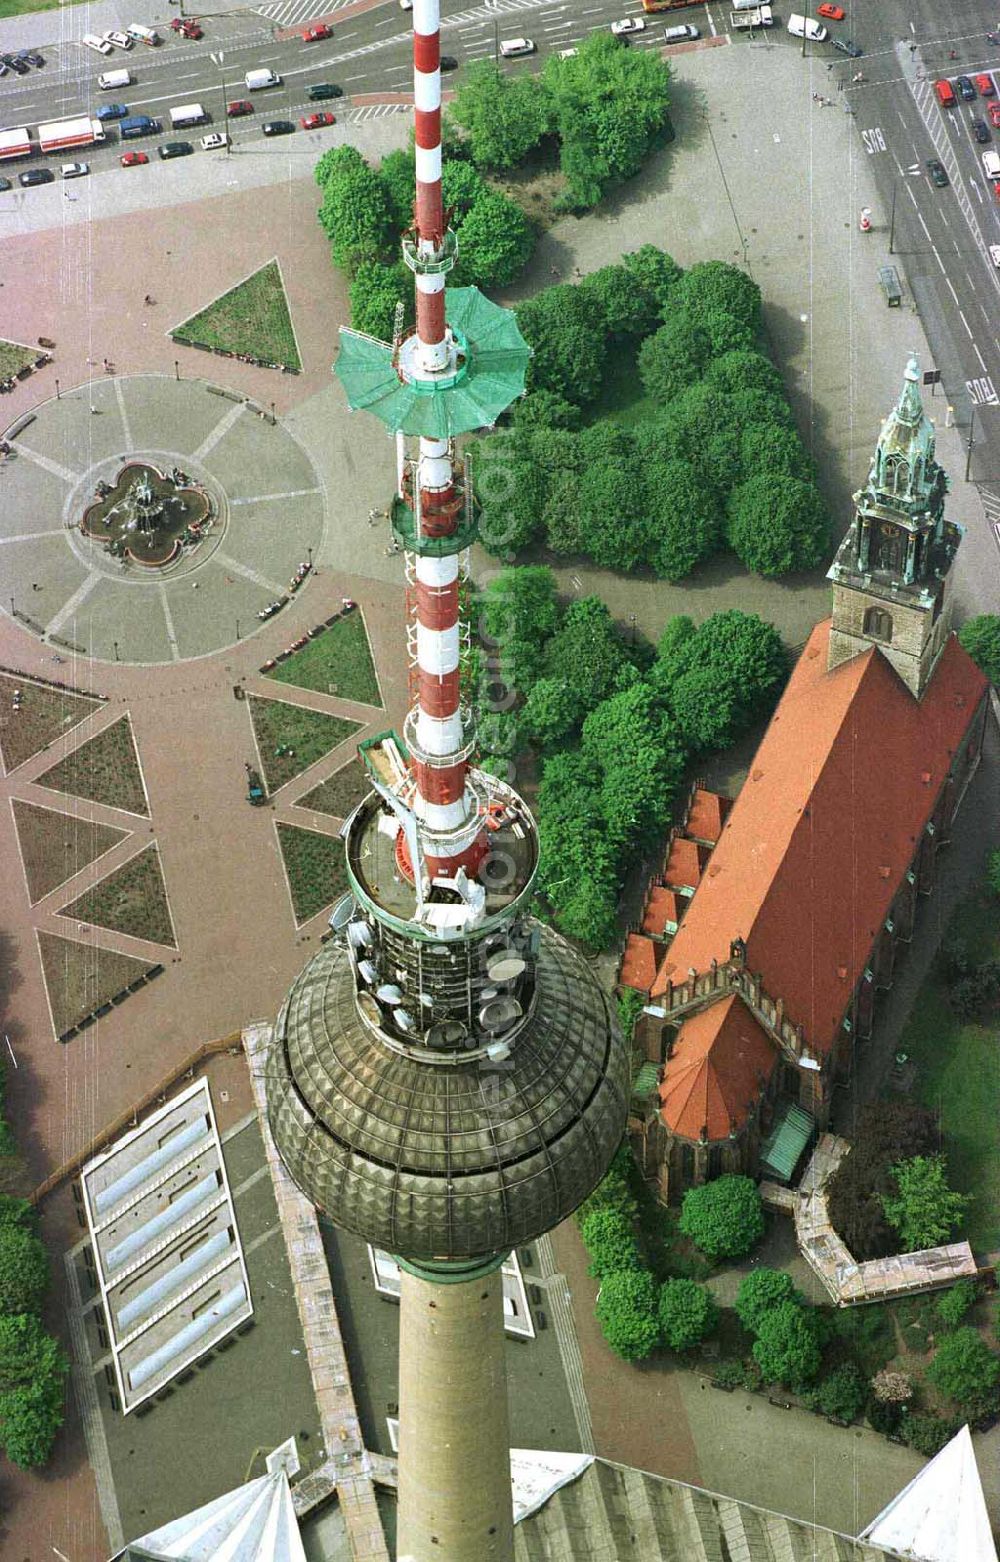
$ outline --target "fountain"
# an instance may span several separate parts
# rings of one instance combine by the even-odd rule
[[[87,507],[80,523],[81,533],[104,545],[113,556],[148,567],[162,568],[175,561],[186,547],[195,546],[206,536],[214,511],[209,496],[176,467],[167,476],[149,462],[129,461],[121,468],[113,485],[100,483],[96,500]]]

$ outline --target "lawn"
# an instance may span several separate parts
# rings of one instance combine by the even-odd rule
[[[0,673],[0,752],[5,772],[9,773],[102,706],[99,700],[60,689],[47,687],[24,678]],[[20,694],[18,709],[13,708],[15,692]]]
[[[339,898],[348,886],[343,842],[337,837],[331,837],[278,821],[276,828],[291,892],[296,924],[300,925]]]
[[[91,823],[71,815],[16,799],[13,803],[14,816],[30,901],[34,904],[124,839],[127,832],[101,823]]]
[[[980,1254],[1000,1247],[1000,1116],[996,1110],[1000,1094],[1000,1053],[996,1027],[958,1021],[950,1007],[940,957],[922,986],[899,1046],[916,1062],[916,1094],[922,1102],[940,1113],[951,1184],[973,1198],[961,1233]],[[961,939],[974,962],[1000,958],[1000,923],[995,902],[977,891],[957,909],[945,939]]]
[[[33,365],[39,356],[39,349],[0,339],[0,380],[12,377],[28,364]],[[7,9],[7,0],[0,0],[0,18],[15,12]],[[25,6],[25,10],[38,8]],[[19,6],[14,10],[20,10]]]
[[[97,925],[138,938],[176,947],[157,847],[154,843],[129,860],[117,871],[94,886],[58,914],[66,918]]]
[[[44,976],[56,1034],[61,1034],[119,994],[132,982],[150,969],[149,962],[40,931],[38,935]]]
[[[272,793],[333,749],[358,729],[359,724],[344,718],[318,712],[282,701],[250,695],[247,701],[259,751],[264,778],[268,791]]]
[[[124,717],[82,745],[37,778],[37,785],[81,797],[147,817],[149,811],[130,722],[128,716]]]
[[[272,261],[216,299],[203,310],[174,329],[170,334],[177,343],[199,343],[219,352],[248,356],[266,363],[283,365],[298,372],[302,367],[278,262]]]
[[[297,806],[310,809],[345,820],[372,788],[363,765],[359,759],[354,759],[297,801]]]
[[[363,617],[357,609],[340,617],[267,675],[276,681],[375,706],[381,706],[381,697]]]
[[[606,418],[621,426],[630,428],[649,419],[658,410],[653,399],[646,395],[638,371],[635,356],[626,351],[612,359],[604,376],[598,400],[588,412],[587,422],[595,422]]]

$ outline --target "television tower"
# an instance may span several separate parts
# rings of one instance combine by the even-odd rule
[[[514,788],[470,766],[476,727],[462,690],[462,653],[469,640],[461,599],[477,522],[469,470],[456,459],[454,437],[494,422],[523,390],[529,352],[512,315],[471,288],[445,289],[457,250],[441,204],[439,0],[414,0],[415,224],[402,249],[416,287],[416,329],[389,344],[343,329],[337,371],[352,407],[372,410],[397,437],[397,492],[391,507],[394,538],[405,551],[413,702],[402,730],[369,737],[358,748],[373,789],[344,827],[349,892],[330,918],[335,934],[298,976],[278,1017],[267,1066],[268,1120],[280,1153],[297,1186],[337,1225],[396,1255],[402,1272],[400,1324],[398,1558],[404,1562],[512,1562],[514,1547],[500,1265],[513,1247],[534,1240],[566,1218],[601,1180],[625,1131],[629,1062],[611,1002],[573,948],[528,914],[539,853],[535,821]]]

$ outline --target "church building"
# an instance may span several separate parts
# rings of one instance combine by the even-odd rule
[[[664,1200],[676,1201],[686,1188],[730,1170],[788,1180],[812,1132],[827,1125],[834,1088],[849,1082],[856,1049],[871,1034],[877,990],[890,987],[897,947],[911,938],[919,896],[932,892],[936,860],[981,755],[989,684],[952,634],[952,570],[963,531],[944,514],[948,480],[935,458],[935,431],[921,404],[917,360],[910,358],[898,403],[882,426],[866,485],[855,497],[855,515],[830,570],[833,616],[813,629],[731,810],[699,791],[695,813],[717,820],[716,836],[674,832],[661,880],[651,887],[648,907],[668,908],[629,936],[619,980],[648,997],[635,1033],[647,1059],[629,1123],[638,1158]],[[692,865],[683,886],[670,877],[669,859],[682,860],[684,842]]]

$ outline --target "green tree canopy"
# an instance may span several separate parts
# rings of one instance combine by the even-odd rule
[[[662,691],[686,741],[694,748],[722,747],[733,741],[774,704],[787,671],[787,657],[776,630],[757,616],[732,609],[712,615],[671,649],[662,640],[652,679]]]
[[[683,273],[682,268],[666,252],[650,243],[622,256],[622,265],[629,274],[636,288],[650,300],[650,313],[662,320],[672,305],[675,291]]]
[[[585,710],[589,711],[604,698],[635,681],[637,675],[629,654],[606,605],[598,596],[588,596],[573,601],[566,609],[559,627],[545,649],[545,671],[550,676],[571,681],[580,692]]]
[[[844,1362],[823,1379],[818,1387],[817,1399],[823,1413],[832,1418],[850,1423],[856,1420],[864,1406],[867,1395],[865,1383],[856,1365],[852,1362]]]
[[[475,61],[465,68],[450,114],[466,133],[473,163],[482,169],[509,169],[519,164],[549,130],[552,108],[544,85],[532,75],[510,75],[502,73],[493,61]]]
[[[743,1257],[764,1234],[764,1218],[760,1195],[756,1185],[749,1177],[737,1174],[727,1174],[705,1184],[688,1189],[683,1198],[680,1229],[712,1260]]]
[[[544,389],[537,389],[521,398],[514,406],[512,415],[515,427],[519,430],[551,429],[573,431],[579,429],[581,418],[580,409],[557,393]]]
[[[749,391],[762,393],[773,401],[783,422],[787,415],[787,398],[780,372],[766,354],[753,350],[735,350],[713,357],[706,370],[706,379],[725,393],[741,395]]]
[[[678,285],[678,297],[697,319],[714,310],[720,310],[734,317],[756,336],[762,323],[761,290],[749,275],[738,267],[722,261],[714,260],[695,263],[685,272]]]
[[[384,184],[377,173],[349,146],[335,149],[320,160],[320,166],[330,157],[323,184],[324,193],[319,215],[320,224],[330,240],[333,262],[351,275],[362,261],[378,260],[385,255],[393,236],[391,214]],[[342,152],[354,154],[335,161]]]
[[[1000,614],[981,614],[967,619],[958,632],[959,641],[992,684],[1000,687]]]
[[[529,389],[546,388],[573,404],[583,406],[595,398],[601,386],[606,361],[603,318],[600,303],[582,287],[561,284],[546,289],[516,307],[517,323],[525,339],[535,351],[528,372]]]
[[[367,166],[361,153],[354,146],[345,145],[337,147],[331,147],[321,155],[314,168],[314,179],[321,189],[325,189],[330,181],[362,169]]]
[[[357,266],[350,290],[351,322],[354,329],[375,337],[384,342],[391,342],[393,338],[397,304],[403,303],[403,329],[412,325],[414,316],[414,298],[412,277],[401,260],[389,266],[376,261],[362,260]]]
[[[741,475],[740,454],[740,425],[735,413],[731,397],[711,384],[699,382],[690,386],[668,404],[647,424],[646,441],[657,440],[660,450],[672,457],[690,462],[700,480],[721,495],[727,495]]]
[[[760,1319],[757,1337],[752,1348],[752,1353],[760,1368],[765,1381],[785,1383],[794,1389],[807,1384],[819,1371],[821,1356],[815,1313],[793,1301],[785,1301],[766,1311]]]
[[[896,1195],[883,1195],[881,1201],[886,1218],[898,1233],[904,1251],[916,1251],[945,1244],[962,1222],[971,1197],[953,1191],[948,1186],[945,1158],[939,1154],[903,1160],[892,1167],[892,1173],[896,1186]]]
[[[665,829],[687,757],[684,746],[650,686],[639,679],[598,704],[583,723],[582,752],[600,778],[600,803],[610,841],[619,852],[655,842]]]
[[[749,1272],[741,1279],[734,1304],[736,1313],[744,1327],[752,1333],[756,1333],[763,1317],[777,1306],[787,1301],[803,1301],[790,1275],[784,1271],[763,1267]]]
[[[49,1264],[46,1249],[37,1234],[19,1223],[0,1225],[0,1313],[26,1314],[39,1312],[49,1281]]]
[[[613,1351],[627,1361],[637,1361],[646,1358],[657,1345],[659,1338],[656,1286],[653,1276],[647,1271],[627,1269],[608,1274],[602,1281],[596,1312],[605,1340]]]
[[[962,1326],[943,1338],[927,1370],[928,1377],[939,1390],[969,1414],[978,1414],[995,1403],[997,1382],[1000,1377],[1000,1360],[988,1347],[974,1327]]]
[[[496,555],[507,557],[528,544],[539,530],[546,491],[546,473],[532,457],[527,432],[518,427],[514,431],[502,430],[490,438],[476,441],[470,450],[475,491],[480,503],[479,531],[483,545]]]
[[[410,146],[402,149],[397,149],[384,156],[378,168],[378,173],[383,185],[393,226],[399,233],[409,229],[412,224],[416,181],[414,148]],[[445,164],[442,173],[442,186],[449,168],[456,165]]]
[[[545,759],[538,799],[540,858],[537,887],[555,909],[561,930],[596,948],[605,947],[613,938],[618,897],[616,861],[589,767],[579,752],[564,752]]]
[[[659,322],[662,306],[657,292],[652,284],[645,284],[644,278],[626,264],[611,264],[584,277],[579,286],[595,298],[601,310],[606,334],[615,343],[632,343],[646,338]]]
[[[681,580],[700,562],[715,553],[720,539],[720,517],[713,493],[705,487],[689,464],[679,460],[652,458],[644,462],[642,472],[649,535],[648,560],[658,575],[671,581]]]
[[[631,1221],[624,1212],[611,1208],[597,1209],[585,1216],[580,1226],[582,1240],[590,1258],[588,1274],[600,1278],[617,1270],[636,1269],[640,1267],[639,1253]]]
[[[830,549],[830,520],[822,499],[815,485],[779,474],[758,473],[739,485],[731,495],[728,507],[728,536],[731,546],[748,569],[767,578],[816,566]]]
[[[458,224],[459,259],[456,278],[458,284],[471,284],[484,289],[508,285],[519,276],[531,255],[535,240],[531,224],[520,206],[501,192],[485,190]]]
[[[559,626],[560,611],[556,597],[555,577],[549,568],[540,565],[504,569],[491,580],[481,599],[480,633],[499,654],[502,666],[514,689],[522,693],[527,692],[541,672],[545,659],[546,645]]]
[[[568,205],[585,208],[594,205],[610,182],[624,180],[637,173],[668,116],[670,71],[653,51],[629,50],[607,32],[595,31],[578,46],[576,55],[566,60],[552,55],[543,68],[541,80],[551,100],[554,121],[560,140],[560,165],[568,186]]]
[[[702,378],[712,350],[708,335],[688,312],[680,311],[673,315],[654,333],[644,340],[638,354],[638,367],[643,386],[648,396],[661,405],[670,402],[688,387]]]
[[[451,160],[444,163],[442,169],[442,199],[446,210],[453,209],[457,221],[465,216],[490,189],[485,180],[471,162]]]
[[[668,1347],[676,1351],[691,1350],[717,1325],[718,1311],[711,1293],[707,1288],[688,1278],[674,1278],[666,1281],[660,1288],[658,1310],[661,1338]]]
[[[907,1100],[879,1101],[863,1108],[857,1123],[850,1155],[844,1157],[828,1185],[828,1202],[832,1223],[856,1258],[882,1257],[896,1249],[895,1235],[885,1220],[881,1196],[896,1192],[891,1169],[896,1162],[933,1151],[941,1139],[936,1116],[927,1109]]]
[[[807,483],[813,482],[815,474],[813,464],[795,429],[769,421],[762,423],[751,422],[743,428],[740,438],[740,463],[744,479],[763,474],[794,478]]]
[[[23,1468],[35,1467],[46,1462],[63,1416],[64,1386],[69,1364],[60,1344],[45,1332],[38,1318],[31,1315],[0,1316],[0,1440],[9,1458]]]
[[[974,1305],[978,1295],[976,1283],[972,1278],[962,1278],[940,1295],[935,1305],[938,1314],[948,1328],[957,1328]]]
[[[534,743],[544,750],[550,751],[568,738],[580,726],[583,716],[583,706],[581,698],[574,686],[565,679],[541,677],[533,686],[522,712],[524,728]]]
[[[583,430],[578,437],[582,468],[577,486],[579,538],[582,548],[601,566],[626,571],[634,570],[647,556],[650,543],[650,523],[641,486],[636,480],[636,452],[634,438],[628,430],[610,421],[601,421]]]

